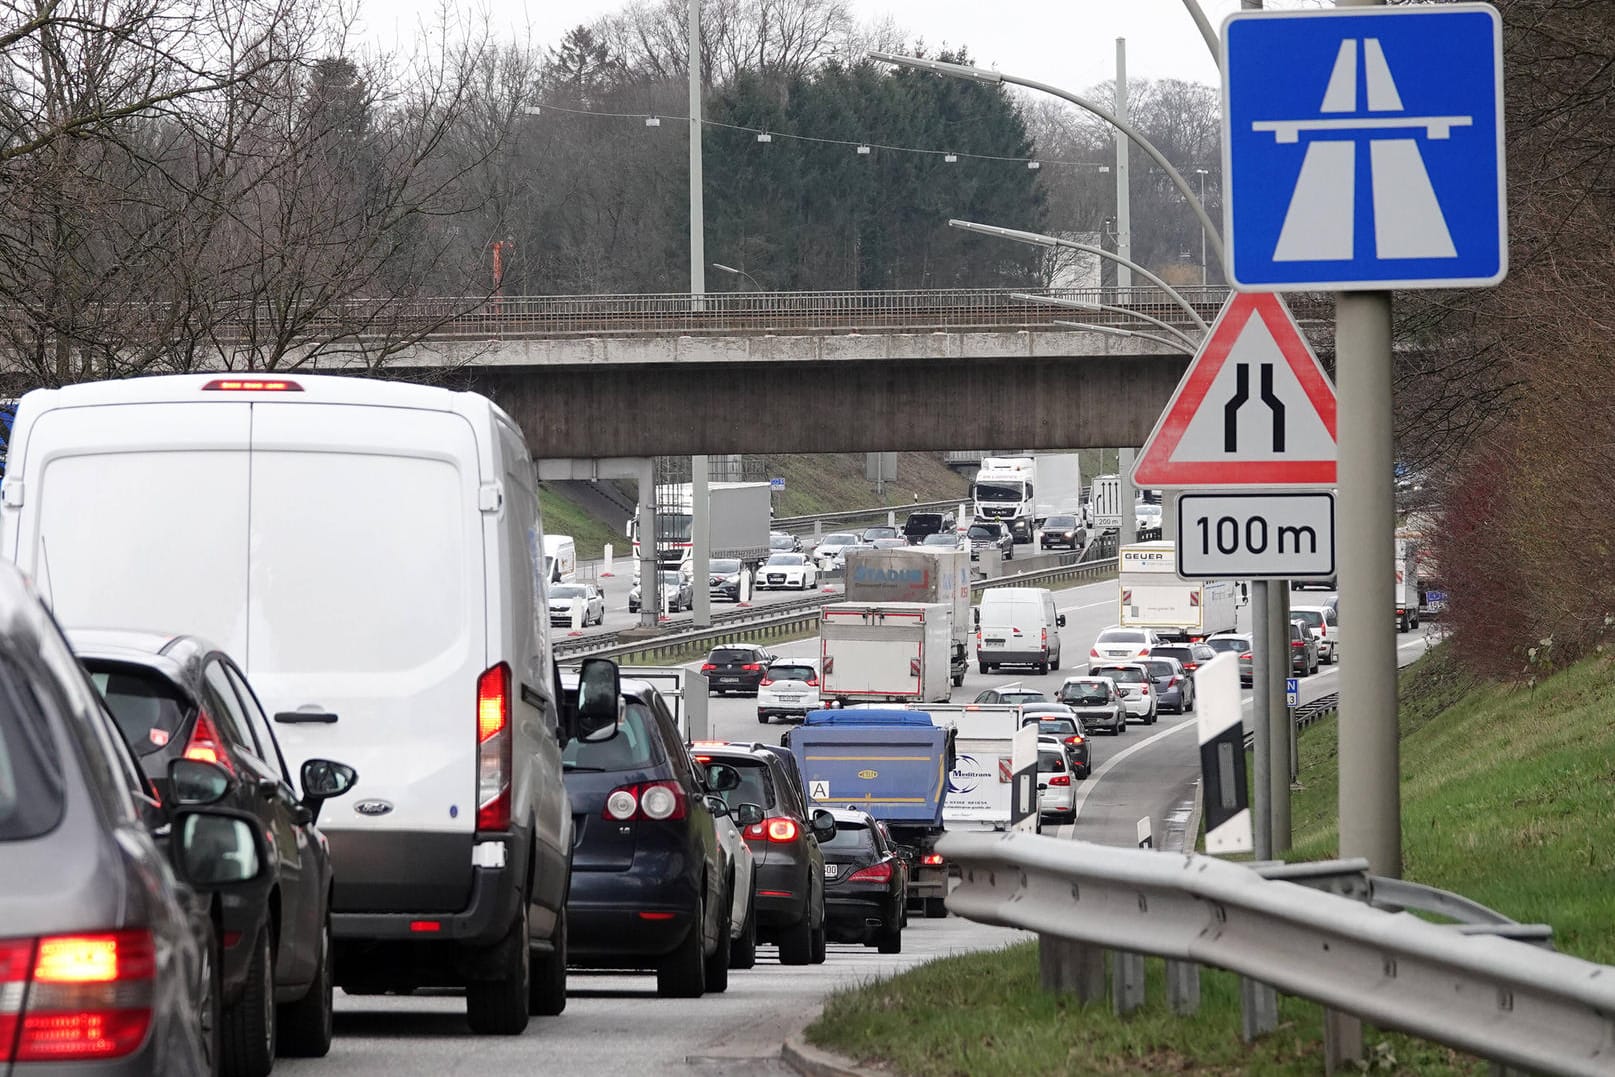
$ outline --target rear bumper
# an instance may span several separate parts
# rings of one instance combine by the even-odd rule
[[[1047,650],[1036,649],[983,648],[976,651],[978,663],[983,660],[993,664],[1007,664],[1024,665],[1037,664],[1048,660],[1049,654]]]
[[[459,912],[386,913],[332,912],[332,936],[339,940],[455,941],[477,946],[491,944],[503,936],[516,915],[519,897],[519,881],[525,873],[525,863],[517,871],[507,862],[506,868],[474,868],[470,902]],[[435,928],[425,931],[416,925],[435,924]]]
[[[872,887],[866,890],[859,884],[839,887],[827,887],[825,895],[825,921],[831,933],[841,938],[860,939],[872,932],[895,924],[894,917],[900,919],[902,903],[896,900],[885,887]]]
[[[650,963],[672,951],[687,935],[696,918],[699,903],[696,884],[682,875],[669,878],[656,871],[574,871],[567,905],[569,963],[616,967],[635,967],[636,963]]]
[[[767,853],[769,863],[755,865],[756,908],[758,924],[763,927],[781,927],[796,924],[808,913],[812,882],[807,878],[807,865],[790,858],[776,847]]]

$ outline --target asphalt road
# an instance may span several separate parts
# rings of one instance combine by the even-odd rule
[[[829,992],[954,952],[1000,946],[1025,935],[949,917],[943,920],[912,919],[904,935],[904,954],[884,957],[865,947],[833,944],[824,966],[780,967],[773,947],[762,947],[757,968],[732,974],[728,992],[695,1000],[659,1000],[651,975],[572,973],[568,1012],[556,1018],[536,1018],[525,1035],[513,1038],[473,1037],[465,1027],[463,998],[453,995],[351,998],[337,993],[336,1042],[327,1060],[281,1060],[276,1071],[290,1075],[328,1073],[354,1077],[400,1077],[465,1073],[482,1077],[543,1071],[584,1075],[671,1074],[701,1077],[720,1074],[786,1074],[776,1056],[781,1040],[810,1021]],[[1093,776],[1081,784],[1077,819],[1054,832],[1060,836],[1132,846],[1138,818],[1150,815],[1161,847],[1174,826],[1181,833],[1198,777],[1198,753],[1192,717],[1162,716],[1155,726],[1130,725],[1124,735],[1093,739]],[[1046,675],[981,676],[974,664],[954,700],[969,700],[986,687],[1016,682],[1054,690],[1063,678],[1081,670],[1096,633],[1114,621],[1116,584],[1112,579],[1057,591],[1056,605],[1068,618],[1061,635],[1066,669]],[[777,741],[783,726],[758,724],[752,698],[710,699],[712,735],[721,739]],[[1301,682],[1303,701],[1337,691],[1341,666],[1331,666]],[[1402,636],[1399,651],[1405,663],[1424,651],[1423,635]],[[816,640],[778,646],[782,655],[805,657],[816,653]]]

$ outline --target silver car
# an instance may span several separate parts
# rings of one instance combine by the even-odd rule
[[[598,588],[592,584],[554,584],[549,587],[548,611],[551,624],[569,626],[573,624],[574,608],[581,608],[581,627],[603,624],[605,613],[605,600]]]

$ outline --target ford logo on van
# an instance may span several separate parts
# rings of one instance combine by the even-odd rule
[[[394,806],[388,801],[376,799],[360,801],[355,805],[354,810],[359,814],[372,817],[385,815],[391,812]]]

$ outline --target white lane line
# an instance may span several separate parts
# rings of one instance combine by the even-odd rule
[[[1060,836],[1068,837],[1081,813],[1087,798],[1098,784],[1111,769],[1131,756],[1158,741],[1183,730],[1195,728],[1197,724],[1196,718],[1188,718],[1155,734],[1136,744],[1132,745],[1106,760],[1084,783],[1073,804],[1072,822],[1060,826]]]

